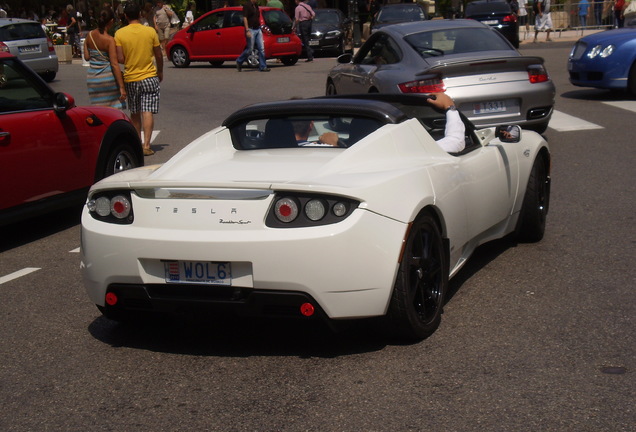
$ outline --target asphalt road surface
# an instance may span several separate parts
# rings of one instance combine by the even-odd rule
[[[165,430],[238,431],[633,431],[636,424],[636,301],[633,257],[635,249],[634,126],[636,100],[625,95],[574,87],[567,82],[566,61],[571,43],[524,44],[521,52],[543,56],[557,87],[557,116],[546,133],[553,155],[552,199],[545,238],[538,244],[515,244],[507,239],[484,245],[451,283],[452,294],[446,305],[441,326],[433,336],[418,344],[397,344],[376,335],[363,323],[341,334],[333,334],[321,325],[305,325],[294,322],[182,320],[124,327],[103,318],[87,298],[80,278],[78,209],[72,209],[0,229],[0,431],[160,431]],[[166,68],[153,145],[157,153],[145,162],[162,163],[193,139],[216,126],[236,108],[258,101],[323,95],[326,72],[334,63],[334,58],[322,58],[288,67],[272,62],[269,74],[247,69],[239,74],[229,62],[219,69],[203,63],[184,69]],[[63,65],[53,88],[73,94],[80,105],[88,102],[83,65]]]

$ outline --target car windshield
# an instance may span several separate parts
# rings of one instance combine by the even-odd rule
[[[498,34],[488,28],[456,28],[450,29],[422,32],[411,34],[404,38],[407,43],[419,54],[424,58],[455,54],[460,54],[484,51],[498,51],[496,50],[509,51],[512,49],[506,41]]]
[[[275,10],[268,10],[261,12],[266,25],[270,29],[272,34],[280,35],[281,34],[287,34],[291,33],[292,27],[292,22],[288,15],[287,15],[281,10],[273,9]]]
[[[402,22],[417,21],[425,20],[425,16],[423,11],[418,5],[405,5],[402,7],[387,7],[380,10],[376,19],[376,23]]]
[[[232,139],[235,148],[243,150],[257,149],[290,148],[310,147],[323,148],[349,147],[376,130],[382,125],[381,121],[362,117],[338,116],[320,115],[289,116],[264,119],[250,119],[235,125],[231,128]]]
[[[40,24],[36,23],[17,23],[0,27],[0,41],[11,41],[27,39],[44,38],[45,36],[44,32]]]
[[[336,11],[328,11],[317,9],[315,17],[312,23],[321,24],[328,24],[337,25],[339,22],[339,17]]]

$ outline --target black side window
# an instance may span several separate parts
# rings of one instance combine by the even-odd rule
[[[219,29],[223,26],[224,14],[223,12],[220,12],[209,15],[198,22],[196,25],[195,31],[202,31]]]
[[[50,95],[38,86],[38,84],[32,81],[32,77],[27,74],[12,61],[10,60],[0,64],[0,113],[33,110],[47,108],[51,108],[53,105]]]
[[[224,23],[224,28],[242,26],[244,25],[242,11],[230,11],[226,16],[226,20]]]
[[[399,62],[401,56],[401,52],[395,42],[386,34],[381,34],[375,39],[375,43],[371,45],[366,53],[360,53],[356,58],[361,64],[378,65],[393,64]]]

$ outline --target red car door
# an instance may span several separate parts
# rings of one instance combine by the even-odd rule
[[[96,157],[95,153],[100,146],[95,144],[95,139],[88,136],[89,129],[82,108],[72,108],[58,115],[53,108],[52,95],[25,76],[21,76],[21,68],[12,69],[12,62],[6,62],[2,70],[7,81],[0,87],[0,198],[0,209],[6,208],[86,187],[92,184]]]

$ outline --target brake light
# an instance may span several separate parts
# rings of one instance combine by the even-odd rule
[[[533,65],[528,67],[528,74],[530,83],[537,83],[546,82],[550,80],[550,78],[547,72],[543,65]]]
[[[409,94],[432,93],[436,93],[445,92],[446,89],[443,80],[439,77],[433,77],[433,78],[418,80],[399,84],[398,86],[401,92]]]
[[[503,18],[503,22],[508,22],[515,23],[517,22],[517,18],[516,15],[512,14]]]
[[[10,52],[10,50],[8,46],[5,43],[1,42],[0,43],[0,51],[5,52]]]

